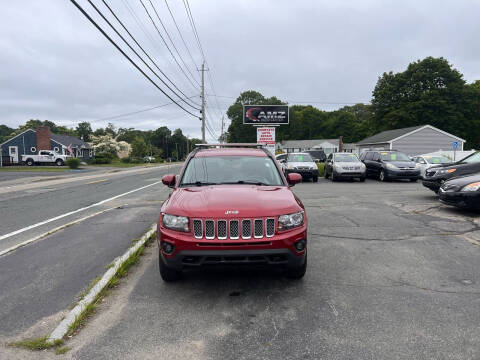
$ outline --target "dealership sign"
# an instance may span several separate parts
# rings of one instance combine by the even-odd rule
[[[257,130],[257,144],[258,144],[262,145],[274,155],[275,151],[275,128],[273,127],[258,127]]]
[[[270,125],[274,125],[289,124],[289,109],[287,105],[244,105],[243,110],[243,123],[246,124]]]

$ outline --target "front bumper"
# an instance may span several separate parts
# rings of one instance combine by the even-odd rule
[[[422,182],[423,186],[424,186],[433,191],[437,194],[439,190],[441,185],[441,181],[437,180],[423,180]]]
[[[438,194],[441,202],[448,205],[455,206],[461,208],[475,209],[480,210],[480,192],[446,192],[441,189]]]
[[[157,239],[160,250],[163,241],[174,245],[175,249],[172,254],[167,254],[163,251],[159,252],[164,263],[169,267],[180,270],[184,268],[218,265],[247,265],[252,266],[259,265],[293,267],[301,266],[305,260],[306,248],[300,252],[295,249],[294,244],[300,240],[307,240],[306,224],[300,228],[278,233],[270,238],[240,240],[196,239],[190,234],[182,233],[159,227],[157,233]]]
[[[393,170],[385,169],[385,174],[388,178],[389,179],[399,179],[397,180],[404,179],[415,179],[417,180],[421,178],[420,172],[419,170],[411,171]]]
[[[355,178],[365,178],[366,176],[366,172],[338,172],[334,170],[335,176],[335,177],[340,178],[350,179]]]
[[[317,176],[318,178],[319,171],[318,173],[318,169],[303,170],[286,169],[285,172],[286,175],[292,173],[297,173],[301,175],[302,177],[307,178],[311,178]]]

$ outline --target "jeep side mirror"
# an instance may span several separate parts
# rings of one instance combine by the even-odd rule
[[[176,182],[176,178],[175,175],[169,174],[168,175],[164,175],[162,178],[162,183],[167,186],[173,188]]]
[[[300,174],[296,173],[291,173],[287,175],[287,180],[290,186],[293,186],[298,183],[301,183],[302,179],[302,177]]]

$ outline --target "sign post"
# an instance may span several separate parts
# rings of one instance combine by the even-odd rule
[[[257,127],[257,144],[263,145],[265,148],[271,152],[274,157],[275,153],[275,127]]]
[[[454,157],[454,163],[456,160],[456,151],[459,145],[459,142],[458,141],[454,141],[452,145],[453,145]]]

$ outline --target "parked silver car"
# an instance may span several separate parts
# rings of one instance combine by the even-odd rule
[[[309,179],[311,178],[313,182],[318,182],[318,169],[317,165],[312,158],[308,153],[288,153],[286,158],[276,158],[280,163],[286,176],[290,173],[297,173],[301,175],[305,179]]]
[[[424,178],[425,180],[425,171],[430,168],[436,166],[444,165],[452,162],[451,160],[443,156],[431,155],[419,155],[421,156],[416,156],[411,159],[415,162],[415,164],[416,168],[420,169],[420,174],[423,180]]]
[[[324,177],[329,178],[333,181],[340,179],[351,179],[358,178],[361,182],[365,181],[366,175],[366,168],[364,164],[360,161],[356,154],[350,153],[345,153],[337,153],[329,154],[326,161],[324,171]]]

